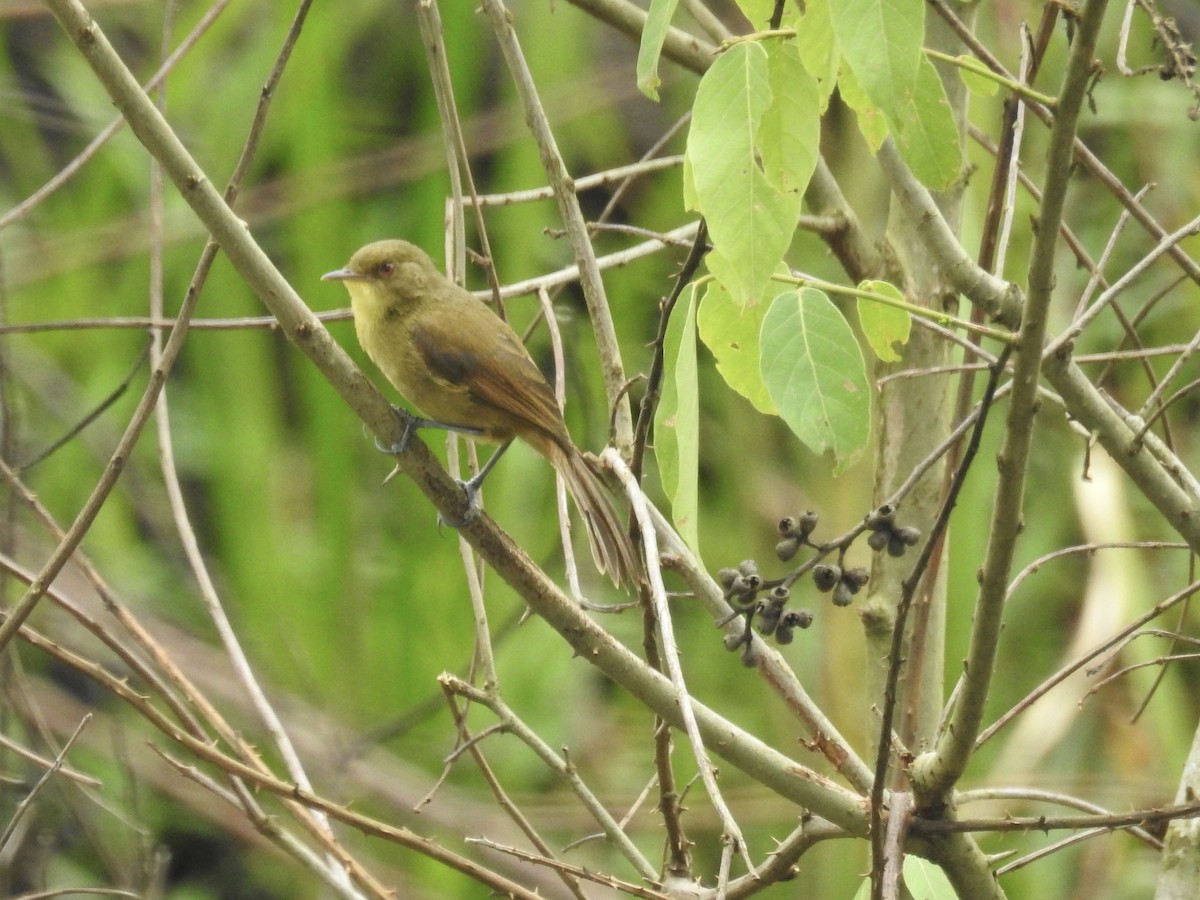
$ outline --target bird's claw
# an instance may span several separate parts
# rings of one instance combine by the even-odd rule
[[[468,481],[456,480],[465,493],[467,500],[467,508],[462,520],[452,521],[439,512],[438,517],[439,526],[444,525],[455,529],[459,529],[471,523],[479,516],[481,509],[479,498],[479,486],[474,478]]]
[[[401,407],[393,405],[392,409],[403,424],[404,428],[400,440],[389,446],[385,446],[377,438],[375,441],[376,447],[382,452],[392,455],[398,455],[405,452],[415,431],[421,426],[422,421]]]

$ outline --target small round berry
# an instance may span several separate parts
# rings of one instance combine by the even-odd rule
[[[809,610],[804,609],[786,612],[781,622],[786,625],[797,627],[802,629],[806,629],[810,627],[813,621],[813,615]]]
[[[868,546],[874,551],[878,552],[884,549],[888,544],[891,537],[891,532],[885,529],[883,530],[873,531],[868,538]]]
[[[850,605],[853,599],[853,592],[845,581],[839,581],[833,593],[832,602],[839,607],[844,607]]]
[[[800,546],[799,538],[795,536],[789,536],[778,542],[775,549],[776,554],[780,561],[786,562],[792,559],[796,554]]]
[[[868,582],[870,577],[869,573],[865,568],[859,567],[854,567],[844,571],[842,575],[842,581],[847,584],[852,594],[856,594]]]
[[[818,590],[822,592],[827,592],[833,589],[839,582],[842,576],[842,570],[838,565],[819,564],[813,567],[812,574],[814,583]]]
[[[774,633],[780,621],[782,614],[782,607],[766,604],[760,610],[756,618],[756,627],[761,634],[768,636]]]
[[[867,516],[865,524],[872,531],[886,530],[890,531],[896,511],[895,505],[890,504],[884,504],[872,512]]]
[[[819,516],[817,512],[812,510],[806,510],[798,517],[798,532],[801,537],[806,537],[814,531],[819,521]]]

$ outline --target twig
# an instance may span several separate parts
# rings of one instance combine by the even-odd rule
[[[447,773],[454,759],[469,749],[477,767],[501,808],[544,857],[553,858],[554,854],[549,846],[503,787],[482,750],[481,743],[488,735],[509,730],[504,722],[498,723],[477,735],[470,735],[466,721],[466,712],[456,701],[455,691],[443,681],[442,688],[460,734],[468,735],[466,743],[456,749],[445,765]],[[558,868],[557,873],[569,891],[579,900],[586,900],[576,877]]]
[[[1196,581],[1159,603],[1130,623],[1123,629],[1077,659],[1067,664],[1040,684],[988,727],[980,732],[976,744],[977,750],[1014,718],[1054,687],[1097,657],[1125,641],[1145,624],[1200,591],[1200,581]]]
[[[578,177],[573,180],[575,192],[579,193],[664,170],[681,166],[684,157],[680,154],[662,157],[644,159],[637,162]],[[536,188],[489,194],[481,194],[476,197],[464,198],[464,203],[481,207],[505,207],[521,203],[547,200],[554,198],[554,189],[548,185]]]
[[[56,766],[59,773],[65,778],[83,785],[91,787],[99,787],[104,784],[101,780],[85,774],[68,766],[59,758],[52,760],[44,757],[21,745],[4,734],[0,734],[0,746],[9,751],[41,768],[48,769]]]
[[[489,18],[525,111],[525,120],[529,125],[568,235],[579,271],[581,287],[587,304],[598,348],[608,404],[612,411],[616,446],[627,454],[632,447],[633,431],[628,399],[624,395],[626,378],[614,324],[588,231],[573,183],[560,154],[512,24],[513,15],[502,0],[483,0],[483,7]]]
[[[1012,348],[1006,346],[992,367],[972,430],[970,438],[945,493],[935,521],[910,574],[903,580],[901,596],[896,608],[884,695],[871,799],[872,893],[881,897],[887,885],[886,873],[889,857],[888,843],[884,828],[885,789],[891,758],[893,724],[899,692],[900,675],[904,667],[904,648],[907,617],[922,578],[941,541],[967,475],[978,452],[990,409]],[[906,797],[905,804],[911,803],[911,797]]]
[[[1051,342],[1049,349],[1053,351],[1066,347],[1076,339],[1082,331],[1109,302],[1141,275],[1155,262],[1183,240],[1200,232],[1200,215],[1170,234],[1164,236],[1154,248],[1133,266],[1126,270],[1120,278],[1101,294],[1086,312],[1075,317],[1068,328]],[[1160,381],[1160,389],[1167,383],[1177,367],[1173,367],[1172,371]],[[1148,408],[1153,404],[1151,399],[1143,408]],[[1181,362],[1187,358],[1186,354],[1182,357]]]
[[[467,838],[468,843],[489,848],[512,856],[523,861],[545,866],[560,872],[612,888],[630,896],[645,898],[649,900],[671,900],[671,895],[637,885],[579,866],[563,862],[554,858],[540,857],[515,847],[503,845],[486,838]]]
[[[125,117],[118,115],[77,156],[64,166],[42,187],[0,216],[0,231],[19,220],[51,196],[81,170],[125,124]],[[231,0],[216,0],[186,37],[146,83],[143,89],[148,93],[156,89],[209,29],[229,4]]]
[[[329,384],[385,444],[400,438],[400,426],[390,406],[309,311],[212,186],[118,58],[102,32],[76,0],[46,0],[51,9],[130,122],[135,134],[160,161],[188,204],[218,240],[236,270],[280,321],[283,331],[318,367]],[[461,530],[498,574],[582,656],[671,723],[682,721],[671,684],[578,609],[484,513]],[[866,823],[860,797],[774,750],[698,702],[694,706],[701,733],[721,738],[720,754],[761,783],[852,832],[865,833]],[[397,459],[403,469],[445,515],[460,519],[465,509],[461,491],[419,440]],[[845,751],[841,764],[854,755]]]
[[[1166,231],[1143,205],[1137,201],[1116,175],[1078,138],[1073,139],[1074,160],[1095,177],[1126,207],[1153,238],[1161,241],[1166,235]],[[994,71],[1011,79],[1011,76],[1000,62],[954,12],[945,0],[925,0],[950,27],[972,53]],[[1200,285],[1200,263],[1193,259],[1179,246],[1170,249],[1170,256],[1191,279]],[[1054,114],[1040,104],[1031,101],[1028,106],[1043,123],[1050,125],[1054,119]],[[1048,34],[1058,7],[1058,3],[1049,3],[1045,5],[1046,16],[1043,20]]]
[[[170,685],[142,657],[120,642],[94,618],[72,603],[53,586],[47,592],[48,599],[70,615],[114,653],[130,671],[143,680],[162,699],[191,738],[212,746],[212,738],[196,718],[195,711],[205,716],[219,735],[240,753],[246,763],[264,773],[268,771],[255,750],[226,722],[203,694],[192,685],[162,648],[116,598],[84,555],[77,553],[75,561],[99,595],[105,606],[134,637],[138,644],[166,672]],[[354,874],[355,879],[378,898],[387,893],[328,834],[327,829],[318,828],[309,815],[300,815],[297,820],[338,857],[339,864]],[[33,496],[0,460],[0,470],[24,502],[32,507],[56,538],[61,531]],[[241,796],[244,810],[253,823],[267,818],[252,795],[234,778],[233,785]],[[22,581],[31,582],[35,575],[0,553],[0,567]],[[336,888],[344,881],[323,867],[315,873],[324,882]],[[171,689],[171,684],[177,686],[187,702]],[[140,703],[149,705],[143,695],[135,695]],[[351,898],[356,895],[342,891],[342,895]]]
[[[1023,800],[1056,804],[1088,813],[1102,815],[1111,814],[1111,811],[1097,804],[1064,793],[1035,788],[988,787],[961,791],[955,799],[960,807],[973,802],[1000,800]],[[1162,842],[1150,832],[1140,828],[1132,827],[1128,832],[1153,849],[1161,850]]]
[[[724,800],[716,781],[716,771],[710,760],[697,724],[691,698],[685,683],[676,644],[660,566],[656,564],[659,554],[654,524],[636,478],[612,448],[607,448],[600,457],[622,483],[633,510],[643,542],[643,554],[648,563],[649,590],[657,620],[661,653],[676,696],[684,727],[694,754],[699,772],[711,801],[722,823],[723,858],[734,852],[740,853],[749,871],[755,871],[742,833]],[[718,896],[722,896],[729,877],[726,869],[718,883]]]
[[[706,226],[702,218],[697,225],[692,247],[677,276],[670,292],[660,304],[658,329],[652,345],[653,352],[647,379],[647,386],[640,405],[635,429],[633,451],[630,461],[630,468],[637,478],[641,478],[645,450],[656,409],[660,400],[665,363],[665,338],[670,316],[679,297],[696,272],[708,249]]]
[[[1119,549],[1173,549],[1184,550],[1188,549],[1186,544],[1178,542],[1152,541],[1116,541],[1084,544],[1062,548],[1038,557],[1028,564],[1010,582],[1007,593],[1011,597],[1026,578],[1038,572],[1048,563],[1067,556],[1082,554],[1092,555],[1100,550]]]
[[[556,471],[555,488],[560,538],[564,555],[564,564],[568,586],[572,595],[583,602],[584,598],[580,583],[571,535],[571,521],[568,506],[568,496],[564,478]],[[566,365],[561,334],[548,291],[542,287],[537,294],[550,338],[554,365],[554,390],[560,409],[566,410]]]
[[[883,843],[883,855],[885,862],[881,873],[879,894],[882,900],[900,900],[902,895],[900,886],[906,836],[914,813],[911,793],[901,791],[895,791],[890,794],[889,811]]]
[[[1006,817],[995,819],[932,820],[915,817],[911,824],[911,832],[916,835],[930,835],[978,832],[1049,831],[1054,830],[1099,829],[1111,830],[1142,826],[1179,819],[1200,817],[1200,802],[1137,810],[1127,813],[1110,813],[1101,815]]]
[[[15,830],[21,818],[32,806],[37,796],[49,783],[52,777],[61,771],[66,756],[84,729],[92,719],[92,713],[84,715],[53,761],[39,779],[17,805],[8,823],[0,834],[0,852],[2,852]]]
[[[347,887],[344,871],[331,868],[308,846],[293,834],[280,827],[276,817],[268,815],[256,804],[248,811],[240,793],[226,790],[215,780],[196,768],[176,759],[157,746],[150,745],[150,749],[182,776],[198,784],[234,808],[247,815],[256,829],[299,861],[310,871],[316,873],[323,883],[340,897],[353,898],[360,895]],[[374,892],[371,896],[392,898],[392,892],[384,894]]]
[[[646,11],[629,0],[569,0],[573,4],[596,18],[607,23],[636,41],[640,39],[647,17]],[[715,46],[672,25],[668,30],[662,49],[662,55],[696,73],[702,73],[711,63],[717,51]]]
[[[16,473],[23,474],[49,457],[81,433],[117,401],[128,389],[134,377],[141,368],[150,351],[150,341],[145,346],[127,375],[104,399],[85,415],[63,435],[23,464],[14,468]]]
[[[301,786],[311,790],[311,785],[298,754],[282,723],[258,681],[224,608],[219,594],[209,572],[187,509],[176,467],[166,390],[158,396],[155,419],[163,480],[178,535],[207,611],[215,626],[236,673],[294,781]],[[264,84],[253,120],[230,182],[224,193],[225,201],[232,205],[256,155],[259,142],[276,88],[282,76],[307,16],[312,0],[301,0],[272,68]],[[198,298],[217,253],[217,245],[210,240],[206,245],[185,295],[185,310]],[[156,370],[162,367],[161,335],[153,331],[151,347],[152,364]],[[334,872],[342,882],[342,894],[357,895],[336,860],[330,860],[329,872]],[[163,316],[161,291],[155,288],[150,313],[155,318]],[[309,811],[316,825],[332,840],[328,821],[319,812]]]
[[[1099,258],[1092,267],[1091,275],[1079,297],[1073,317],[1077,319],[1082,315],[1098,285],[1105,281],[1103,271],[1117,245],[1118,241],[1130,218],[1129,210],[1123,209],[1119,215]],[[1153,185],[1146,185],[1134,196],[1139,200],[1152,189]]]
[[[1107,0],[1086,0],[1059,93],[1060,108],[1051,131],[1047,160],[1047,180],[1029,270],[1029,284],[1015,358],[1012,390],[1000,455],[1001,461],[978,597],[975,605],[964,688],[955,707],[950,727],[939,737],[936,751],[917,758],[912,776],[919,809],[938,802],[961,775],[973,751],[993,675],[1005,601],[1005,591],[1021,521],[1020,509],[1023,499],[1047,322],[1047,312],[1053,292],[1055,253],[1068,185],[1076,125],[1090,78],[1092,56]]]
[[[200,739],[179,728],[122,679],[110,673],[97,663],[73,653],[25,625],[19,631],[22,639],[102,686],[106,690],[133,707],[144,720],[197,757],[256,787],[321,812],[366,834],[384,839],[427,856],[480,882],[491,889],[522,900],[539,900],[537,894],[475,863],[406,828],[390,825],[331,802],[311,791],[285,781],[225,754],[210,741]]]
[[[497,695],[488,693],[449,673],[443,673],[438,679],[445,690],[485,706],[495,714],[505,729],[527,745],[549,769],[566,781],[581,803],[595,819],[609,840],[645,879],[656,883],[658,874],[599,800],[583,781],[574,767],[556,753]]]

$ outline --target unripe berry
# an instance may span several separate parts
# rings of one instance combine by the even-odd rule
[[[854,592],[845,581],[839,581],[833,593],[832,600],[835,606],[842,607],[850,605],[852,601]]]
[[[819,519],[818,513],[812,510],[805,510],[798,518],[798,532],[801,537],[806,537],[814,531],[818,523]]]
[[[852,594],[856,594],[868,582],[870,577],[869,573],[865,568],[859,567],[854,567],[844,571],[842,575],[842,581],[846,583]]]
[[[786,562],[793,558],[796,554],[800,546],[800,541],[798,537],[794,536],[789,536],[777,543],[775,550],[777,556],[781,561]]]
[[[886,530],[890,531],[892,527],[892,523],[896,512],[895,506],[891,504],[884,504],[869,514],[868,515],[865,523],[868,529],[875,531]]]
[[[819,564],[813,567],[812,574],[813,580],[817,589],[822,592],[827,592],[833,589],[839,582],[842,576],[842,570],[838,565]]]

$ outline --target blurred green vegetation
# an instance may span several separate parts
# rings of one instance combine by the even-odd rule
[[[318,788],[369,813],[442,836],[454,851],[499,815],[478,771],[462,760],[421,817],[408,812],[434,784],[456,735],[435,680],[440,671],[469,672],[474,638],[456,537],[403,477],[383,485],[390,463],[310,365],[271,329],[195,329],[167,386],[175,451],[201,546],[254,667],[295,730]],[[278,91],[238,212],[314,310],[345,306],[344,291],[318,280],[367,240],[402,235],[439,255],[448,185],[435,104],[412,11],[407,4],[315,4]],[[95,803],[78,798],[39,813],[45,884],[126,883],[165,847],[164,895],[177,898],[321,896],[304,872],[142,749],[149,734],[131,715],[21,647],[21,667],[43,685],[4,713],[14,735],[27,734],[17,711],[58,689],[109,714],[70,759],[106,782]],[[0,233],[4,319],[13,324],[146,315],[150,265],[149,162],[125,129],[60,190]],[[820,510],[823,534],[849,528],[871,503],[867,462],[832,480],[828,463],[799,448],[780,423],[761,418],[708,367],[702,373],[702,541],[709,568],[771,556],[777,518],[805,507]],[[666,64],[660,106],[634,90],[634,46],[564,3],[515,3],[518,31],[570,171],[577,176],[638,159],[689,107],[697,78]],[[614,813],[628,809],[651,774],[650,715],[582,663],[539,620],[516,625],[521,603],[490,574],[486,590],[505,698],[553,747],[563,747]],[[971,769],[978,784],[1003,760],[1001,781],[1076,791],[1120,810],[1169,800],[1197,718],[1195,669],[1175,665],[1140,723],[1127,723],[1154,674],[1142,671],[1091,698],[1032,772],[1005,755],[1005,731]],[[45,183],[116,114],[49,14],[0,9],[0,215]],[[171,524],[151,431],[83,545],[112,586],[190,661],[195,676],[217,694],[234,690]],[[231,172],[293,10],[290,4],[231,4],[167,82],[166,114],[217,185]],[[143,329],[99,327],[4,335],[6,453],[19,464],[48,446],[120,385],[146,345]],[[1163,182],[1150,200],[1165,224],[1194,216],[1200,181],[1200,138],[1174,85],[1105,76],[1082,134],[1126,183]],[[480,192],[537,188],[545,179],[485,19],[465,3],[442,6],[455,90]],[[1131,495],[1111,499],[1112,521],[1085,533],[1071,491],[1081,491],[1082,442],[1049,407],[1036,442],[1019,564],[1119,525],[1141,540],[1171,536]],[[990,716],[1007,709],[1061,662],[1081,613],[1089,560],[1077,556],[1048,565],[1014,597]],[[721,646],[710,619],[680,599],[675,620],[693,693],[776,747],[815,763],[782,705]],[[862,693],[864,653],[855,611],[832,609],[812,594],[817,623],[786,650],[803,682],[854,744],[865,749],[876,719]],[[1089,841],[1005,878],[1010,897],[1146,896],[1157,858],[1120,834]],[[85,431],[25,475],[60,523],[71,521],[95,483],[146,381],[144,365],[126,392]],[[561,572],[550,467],[521,447],[488,483],[487,508],[556,579]],[[960,502],[951,539],[947,691],[960,670],[991,497],[994,428]],[[502,781],[557,848],[593,829],[566,792],[515,739],[501,736],[484,745]],[[605,273],[628,373],[645,372],[662,297],[683,250]],[[488,210],[489,235],[502,280],[519,281],[567,263],[552,202]],[[567,419],[577,444],[602,447],[608,419],[582,298],[571,289],[556,297],[569,363]],[[869,230],[882,233],[887,191],[844,109],[826,117],[825,155]],[[345,836],[404,897],[479,898],[481,886],[389,843]],[[1186,556],[1118,551],[1126,592],[1112,594],[1114,627],[1187,582]],[[800,880],[766,896],[850,897],[867,865],[861,843],[821,845],[802,860]],[[142,79],[160,57],[162,11],[158,4],[95,4],[99,21]],[[755,853],[795,827],[797,811],[730,768],[721,780]],[[164,287],[169,311],[177,308],[206,236],[169,188],[164,209]],[[685,221],[677,170],[636,181],[618,206],[616,221],[664,231]],[[1095,256],[1118,212],[1102,188],[1081,174],[1067,219]],[[261,305],[221,259],[200,297],[199,319],[261,316]],[[1146,343],[1169,343],[1196,333],[1198,289],[1179,288],[1142,328]],[[712,878],[719,855],[719,826],[694,785],[687,820],[701,875]],[[1015,1],[981,8],[980,33],[1002,58],[1015,59],[1015,20],[1034,11]],[[36,569],[50,544],[16,506],[9,520],[9,553]],[[975,145],[963,230],[970,248],[986,196],[990,157]],[[792,251],[798,265],[825,278],[843,277],[816,237],[801,233]],[[1022,274],[1035,204],[1021,196],[1007,273]],[[1104,387],[1131,402],[1148,389],[1136,363],[1120,363]],[[637,879],[614,853],[595,842],[566,858]],[[652,861],[660,855],[661,827],[646,804],[631,829]],[[1183,458],[1194,460],[1194,402],[1173,419]],[[1046,837],[985,837],[987,852],[1031,851]],[[641,646],[637,612],[603,619],[629,646]],[[987,132],[999,119],[999,99],[973,99],[972,120]],[[1030,125],[1025,167],[1036,181],[1045,131]],[[1149,240],[1130,231],[1109,271],[1145,252]],[[597,601],[618,601],[582,555],[587,592]],[[1064,257],[1058,280],[1066,299],[1088,278]],[[183,3],[172,33],[177,40],[208,8]],[[377,382],[344,320],[330,329]],[[267,744],[249,713],[226,696],[247,736]],[[508,304],[515,323],[529,323],[536,305],[529,297]],[[1175,273],[1154,273],[1131,292],[1148,298]],[[54,635],[64,628],[45,602],[33,622]],[[1107,350],[1120,332],[1109,321],[1088,338]],[[682,741],[675,754],[683,784],[695,766]],[[601,253],[629,244],[628,236],[600,234]],[[531,340],[535,355],[549,358],[544,327]],[[582,199],[593,215],[607,199],[599,191]],[[1129,662],[1164,651],[1135,643]],[[22,795],[4,788],[1,820]],[[363,765],[378,765],[377,781],[357,777]],[[1055,84],[1054,58],[1039,84]],[[992,812],[1027,812],[1013,801]]]

